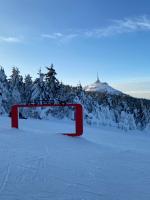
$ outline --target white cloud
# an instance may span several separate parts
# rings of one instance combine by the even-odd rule
[[[88,37],[96,37],[98,38],[103,37],[107,37],[119,34],[130,33],[130,32],[145,31],[150,31],[150,17],[144,15],[144,16],[137,17],[133,18],[127,18],[120,20],[112,20],[110,25],[89,31],[85,32],[85,35]]]
[[[41,35],[43,38],[54,39],[62,38],[63,36],[63,34],[58,32],[58,33],[47,34],[43,34]]]
[[[73,33],[69,34],[65,34],[58,32],[57,33],[47,34],[42,34],[42,36],[41,34],[42,38],[55,40],[59,41],[63,43],[63,42],[67,42],[73,39],[79,35]]]
[[[129,33],[143,31],[150,31],[150,17],[145,15],[143,15],[143,16],[131,18],[126,18],[119,20],[111,20],[109,25],[90,30],[77,30],[69,33],[61,33],[43,34],[42,35],[43,38],[52,39],[63,41],[69,41],[77,37],[84,38],[98,38],[114,36],[115,35]]]
[[[11,43],[20,43],[22,41],[21,38],[15,37],[6,37],[0,36],[0,42]]]

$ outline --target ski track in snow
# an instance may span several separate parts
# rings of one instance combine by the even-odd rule
[[[2,181],[0,185],[0,193],[4,190],[6,185],[8,181],[8,179],[10,172],[10,166],[9,163],[6,169],[6,172]]]
[[[84,135],[78,139],[57,134],[65,131],[69,131],[73,132],[74,128],[74,123],[70,121],[66,121],[54,120],[50,121],[32,120],[20,120],[20,130],[10,129],[10,119],[3,116],[0,120],[0,200],[47,200],[51,199],[56,200],[150,200],[150,194],[150,137],[147,133],[135,132],[125,132],[111,128],[102,128],[85,127]]]

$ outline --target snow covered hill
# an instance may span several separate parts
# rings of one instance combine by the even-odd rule
[[[114,128],[94,128],[86,126],[82,137],[78,138],[73,138],[59,134],[63,132],[73,131],[74,127],[74,123],[70,121],[53,120],[20,120],[20,129],[16,130],[10,128],[10,118],[2,117],[0,119],[0,200],[88,200],[150,200],[150,192],[149,188],[150,184],[150,136],[145,132],[132,131],[127,133]]]
[[[105,83],[100,82],[98,77],[96,82],[90,86],[88,86],[84,89],[80,84],[75,87],[69,85],[65,85],[56,78],[56,72],[52,65],[46,68],[47,73],[43,73],[40,69],[37,78],[33,79],[29,73],[24,79],[18,68],[13,67],[11,75],[9,79],[7,77],[3,68],[0,66],[0,114],[9,115],[11,110],[11,106],[17,104],[40,103],[52,102],[57,104],[62,103],[78,103],[82,104],[84,111],[84,120],[89,124],[97,126],[101,125],[108,126],[117,127],[121,129],[128,130],[144,130],[150,128],[150,101],[143,99],[136,99],[124,94]],[[33,109],[20,109],[21,115],[28,118],[43,119],[47,119],[51,116],[59,118],[58,119],[66,117],[73,120],[74,115],[71,108],[63,107],[62,108],[56,107],[57,108]],[[85,92],[87,91],[99,91],[97,92]]]
[[[85,91],[90,92],[94,92],[105,93],[113,95],[119,95],[123,93],[113,88],[105,82],[101,82],[98,77],[97,80],[97,81],[90,85],[86,86],[85,85],[85,89],[84,87]]]

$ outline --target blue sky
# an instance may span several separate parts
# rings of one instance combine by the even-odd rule
[[[44,67],[53,63],[58,74],[57,78],[65,83],[76,85],[80,82],[85,85],[95,81],[97,72],[99,73],[100,79],[125,92],[135,96],[150,98],[150,20],[150,0],[71,0],[0,0],[0,64],[4,67],[8,77],[11,72],[11,68],[15,66],[19,67],[22,74],[30,73],[34,78],[40,67],[45,71]]]

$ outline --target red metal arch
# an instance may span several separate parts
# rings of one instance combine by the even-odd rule
[[[74,136],[81,136],[83,133],[83,112],[82,105],[80,104],[24,104],[26,105],[21,104],[17,104],[17,105],[12,106],[11,111],[11,124],[12,128],[18,128],[18,108],[23,108],[23,107],[27,108],[40,107],[44,107],[55,106],[53,107],[59,106],[64,107],[62,106],[75,107],[75,126],[76,132],[74,133],[67,133],[63,135]]]

